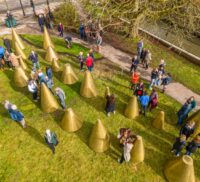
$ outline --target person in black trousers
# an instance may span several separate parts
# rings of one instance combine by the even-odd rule
[[[41,32],[45,31],[44,30],[45,20],[44,15],[40,14],[38,17],[38,23],[41,29]]]
[[[132,60],[131,68],[130,69],[130,74],[134,69],[134,73],[136,71],[138,66],[139,62],[138,56],[134,56]]]
[[[9,53],[11,53],[11,44],[9,39],[5,38],[3,38],[3,41],[4,45]]]
[[[200,148],[200,132],[188,145],[186,148],[186,155],[192,156],[191,155],[195,152],[196,152],[197,149]]]
[[[60,22],[58,26],[58,28],[59,36],[63,37],[64,28],[63,27],[62,23]]]
[[[179,136],[181,137],[176,138],[176,142],[175,142],[171,151],[173,154],[174,152],[177,157],[179,156],[181,151],[184,147],[186,144],[186,136],[184,135]]]
[[[181,129],[180,131],[180,135],[185,135],[187,140],[193,133],[195,128],[195,122],[194,121],[190,121],[190,122],[185,124]]]

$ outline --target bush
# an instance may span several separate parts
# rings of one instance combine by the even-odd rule
[[[80,24],[79,17],[79,16],[76,11],[75,7],[73,5],[70,1],[66,1],[68,2],[62,4],[57,8],[55,9],[53,15],[54,13],[54,22],[57,26],[60,22],[63,24],[65,30],[72,31],[77,31]]]

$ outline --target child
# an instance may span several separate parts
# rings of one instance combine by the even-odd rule
[[[83,52],[80,52],[78,57],[80,64],[80,70],[83,71],[84,60],[83,56]]]
[[[171,151],[173,154],[174,152],[177,157],[179,156],[181,151],[184,147],[186,143],[186,136],[184,135],[182,135],[176,139],[176,142],[175,142]]]
[[[106,103],[106,108],[105,108],[108,118],[110,116],[110,112],[113,112],[115,115],[115,96],[112,94],[111,96],[107,95],[106,98],[107,102]]]
[[[196,152],[197,149],[200,148],[200,132],[188,145],[186,148],[186,155],[191,155],[195,152]]]

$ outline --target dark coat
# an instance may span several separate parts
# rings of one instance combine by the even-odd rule
[[[11,44],[9,39],[4,39],[3,43],[4,41],[4,45],[10,54],[11,51]]]
[[[192,128],[189,127],[188,124],[186,124],[181,128],[180,133],[180,135],[185,135],[187,139],[188,138],[189,138],[192,133],[193,135],[194,129],[194,127]]]
[[[186,143],[186,141],[180,141],[180,138],[177,138],[176,141],[173,146],[173,150],[175,150],[179,152],[183,149]]]
[[[45,20],[43,16],[42,17],[38,17],[38,22],[39,26],[44,26],[45,22]]]
[[[115,99],[113,100],[112,101],[111,96],[107,96],[106,99],[107,100],[106,104],[106,108],[105,109],[107,113],[112,112],[116,111],[115,110]]]
[[[33,63],[37,63],[38,61],[38,56],[35,52],[35,55],[33,55],[32,52],[29,56],[29,61],[30,59]]]
[[[200,149],[200,143],[198,143],[193,140],[194,141],[190,142],[186,148],[187,151],[191,153],[194,153],[199,147]]]
[[[52,69],[50,68],[49,67],[46,71],[46,75],[47,75],[49,79],[52,79],[53,75]]]
[[[63,32],[63,25],[61,24],[62,25],[59,24],[57,28],[58,30],[58,32]]]

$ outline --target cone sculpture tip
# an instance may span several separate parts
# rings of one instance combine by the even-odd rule
[[[139,110],[137,98],[136,96],[132,96],[130,100],[125,109],[124,115],[128,118],[131,119],[137,118],[135,117],[139,116]]]
[[[78,80],[78,78],[72,68],[70,64],[65,64],[61,77],[61,81],[65,84],[69,84],[70,85],[76,83]]]

